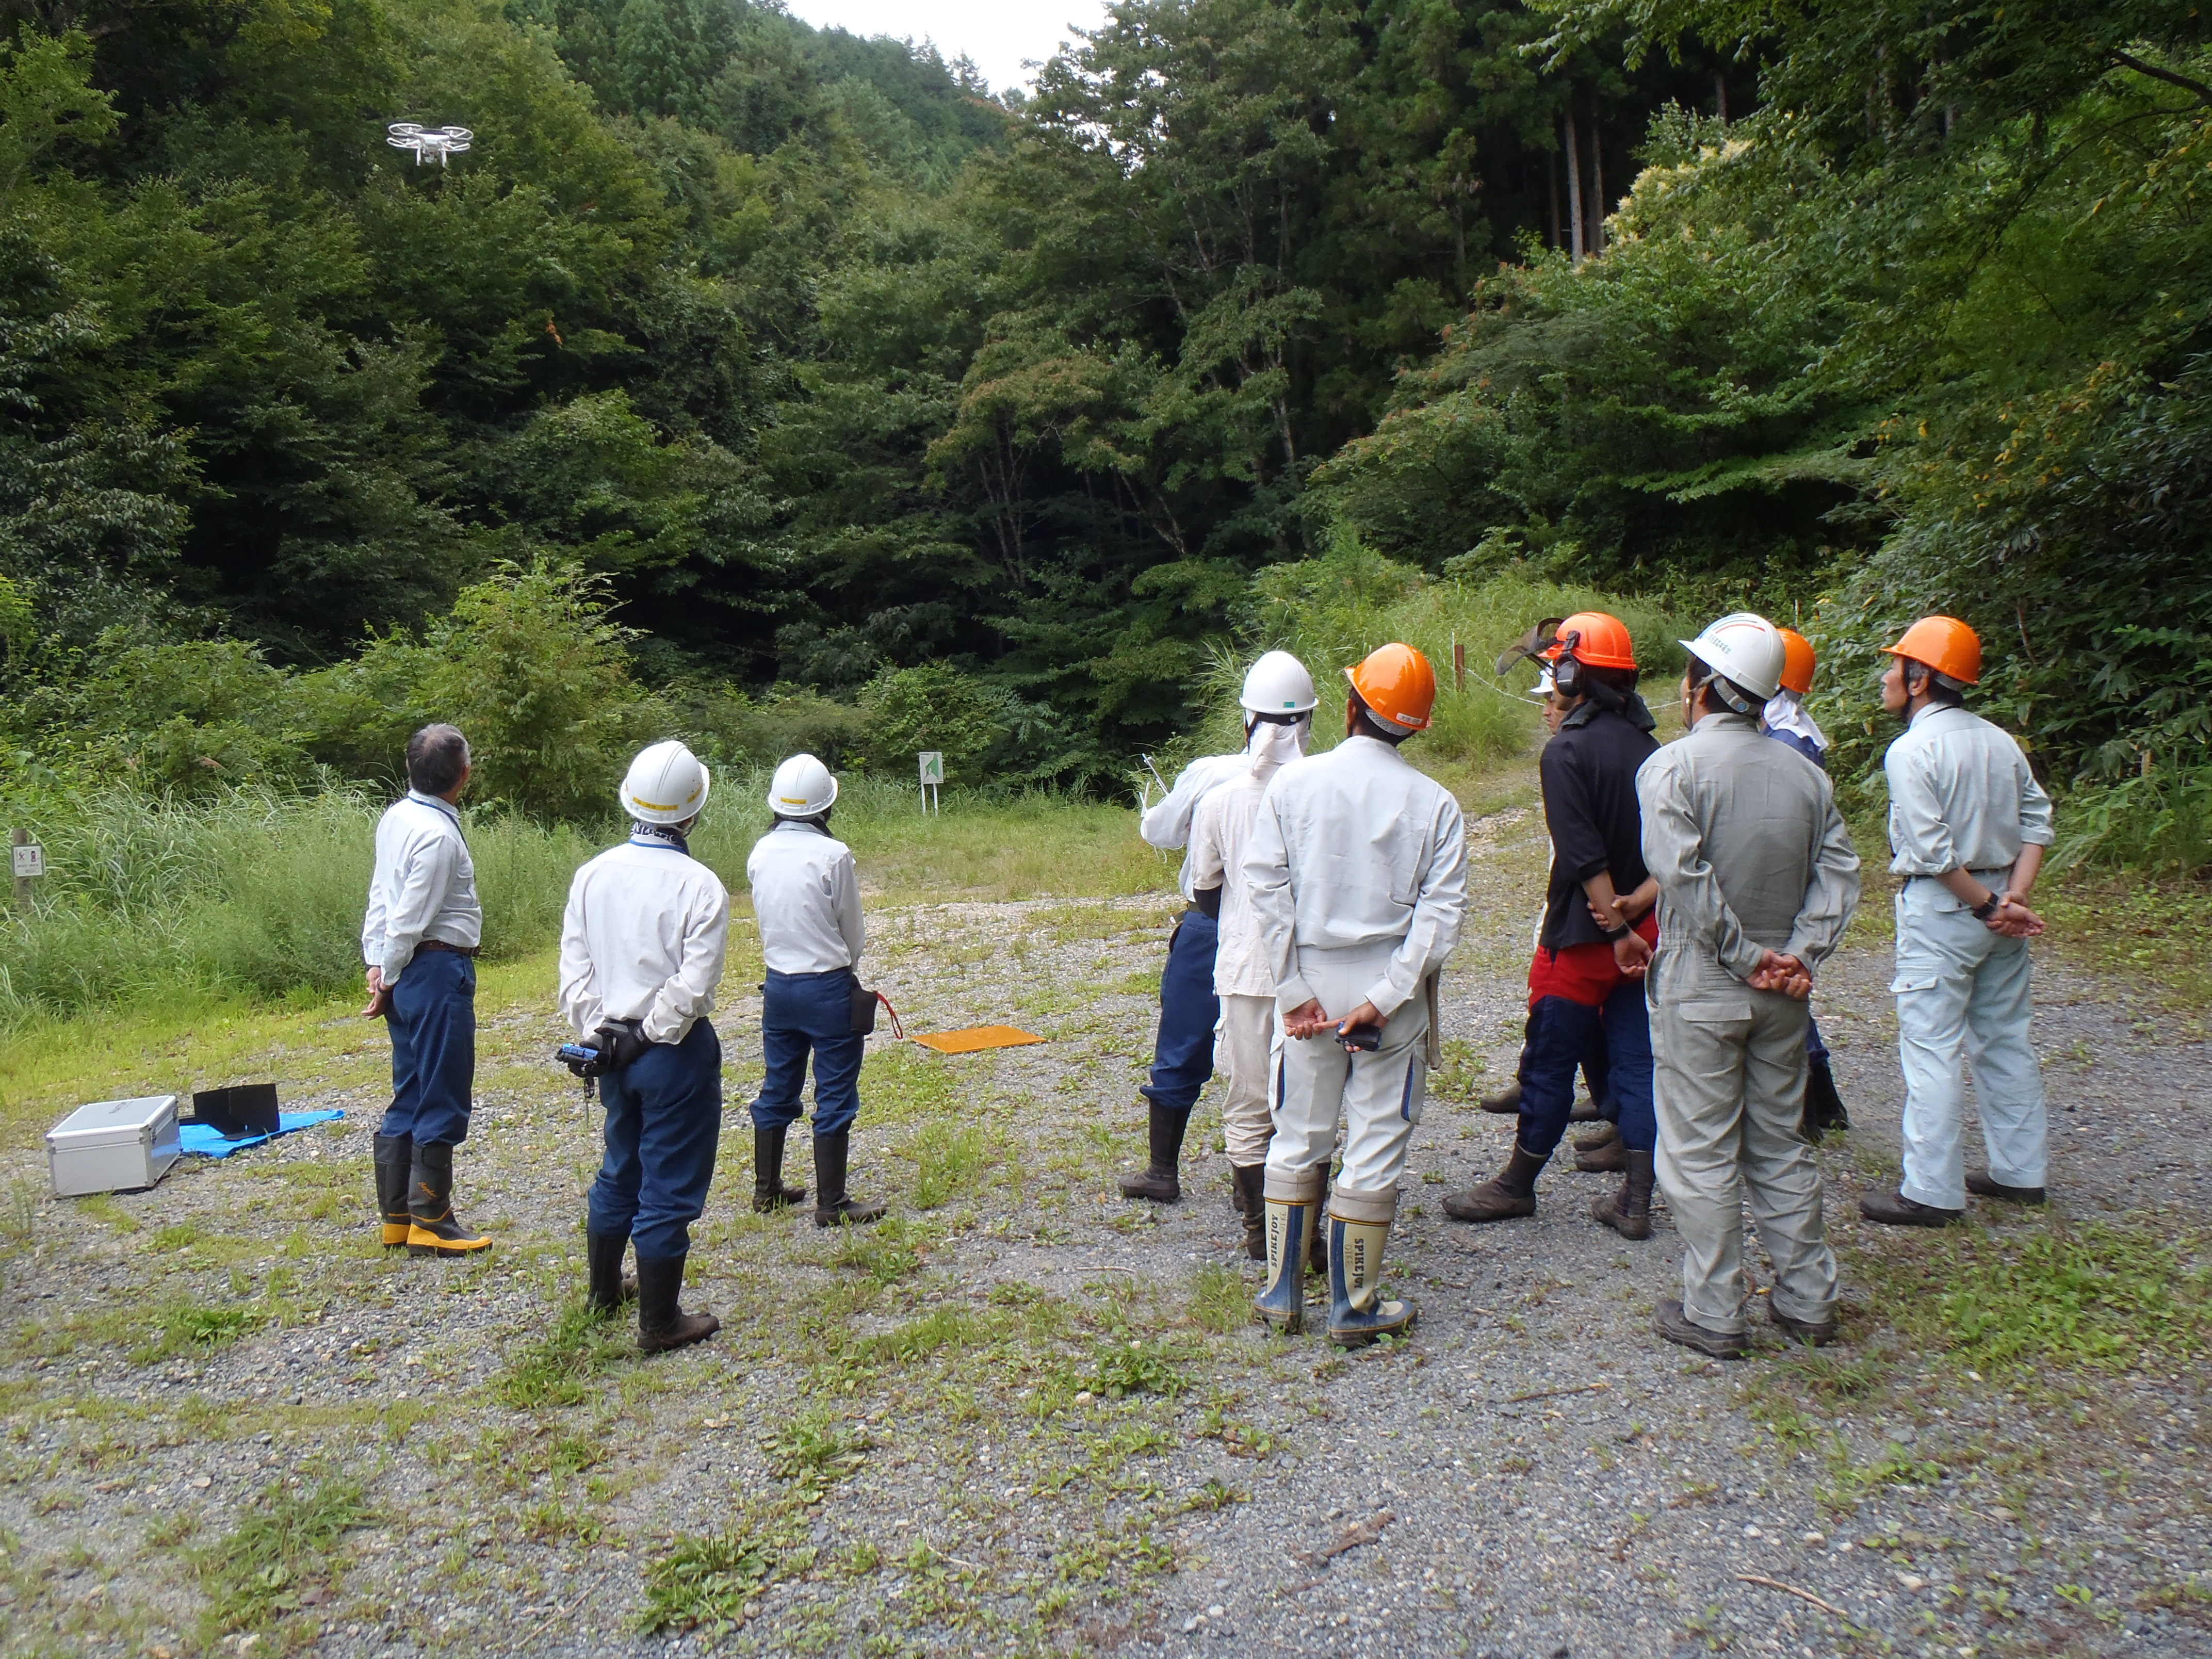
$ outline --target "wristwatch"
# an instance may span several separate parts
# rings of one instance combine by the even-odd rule
[[[2007,894],[2001,892],[1992,892],[1984,902],[1972,908],[1971,913],[1974,918],[1986,923],[2007,901]]]

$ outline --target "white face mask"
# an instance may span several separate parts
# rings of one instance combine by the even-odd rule
[[[1267,721],[1257,722],[1248,742],[1247,750],[1253,757],[1255,766],[1274,769],[1305,754],[1310,731],[1310,718],[1303,718],[1295,724],[1287,726]]]

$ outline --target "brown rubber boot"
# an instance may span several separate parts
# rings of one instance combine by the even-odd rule
[[[1236,1204],[1243,1219],[1246,1249],[1249,1259],[1261,1261],[1267,1261],[1267,1221],[1264,1198],[1265,1164],[1231,1167]]]
[[[1574,1167],[1577,1171],[1586,1173],[1622,1173],[1627,1169],[1627,1150],[1617,1137],[1590,1151],[1576,1151]]]
[[[1837,1341],[1839,1326],[1834,1317],[1824,1322],[1802,1321],[1784,1314],[1773,1306],[1770,1295],[1767,1305],[1769,1322],[1791,1340],[1810,1346],[1825,1346]]]
[[[1643,1241],[1651,1237],[1650,1206],[1654,1181],[1654,1153],[1622,1150],[1626,1176],[1622,1186],[1615,1194],[1601,1198],[1592,1206],[1592,1218],[1630,1241]]]
[[[1481,1098],[1478,1103],[1480,1111],[1491,1115],[1517,1115],[1521,1110],[1522,1086],[1517,1079],[1496,1093]]]
[[[1597,1127],[1572,1137],[1572,1144],[1577,1152],[1591,1152],[1617,1143],[1619,1139],[1618,1127],[1614,1123],[1601,1121]]]
[[[1443,1212],[1453,1219],[1475,1224],[1532,1216],[1535,1212],[1534,1182],[1547,1161],[1528,1153],[1516,1142],[1506,1166],[1494,1178],[1465,1191],[1450,1194],[1443,1200]]]

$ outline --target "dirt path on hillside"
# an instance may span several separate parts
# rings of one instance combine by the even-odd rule
[[[560,1035],[538,1007],[486,1019],[477,1127],[461,1157],[464,1213],[497,1234],[489,1259],[453,1265],[383,1255],[368,1217],[368,1146],[380,1096],[360,1069],[290,1087],[290,1104],[340,1103],[349,1118],[107,1201],[52,1201],[34,1145],[6,1151],[15,1199],[0,1360],[0,1652],[153,1654],[977,1653],[1662,1655],[2190,1653],[2212,1648],[2201,1382],[2154,1344],[2094,1372],[1966,1367],[1899,1334],[1882,1300],[1927,1262],[1928,1240],[1869,1237],[1851,1218],[1861,1184],[1894,1177],[1898,1103],[1885,939],[1863,923],[1822,986],[1819,1008],[1856,1127],[1823,1152],[1845,1274],[1849,1346],[1810,1358],[1767,1338],[1747,1365],[1703,1363],[1650,1335],[1650,1305],[1678,1283],[1672,1226],[1628,1247],[1584,1214],[1607,1180],[1554,1164],[1535,1219],[1475,1231],[1447,1222],[1433,1200],[1495,1167],[1510,1130],[1470,1100],[1511,1069],[1542,850],[1534,817],[1506,811],[1475,824],[1476,926],[1445,982],[1460,1097],[1433,1100],[1413,1147],[1393,1285],[1422,1305],[1413,1339],[1355,1356],[1258,1332],[1207,1101],[1193,1128],[1185,1203],[1159,1212],[1106,1195],[1139,1147],[1152,994],[1171,906],[1160,900],[940,905],[879,916],[872,969],[915,1030],[1006,1019],[1050,1037],[1045,1045],[953,1060],[882,1042],[870,1058],[854,1188],[893,1201],[891,1224],[846,1235],[734,1211],[750,1188],[750,1003],[724,1013],[732,1116],[690,1295],[726,1327],[704,1348],[641,1362],[622,1329],[578,1321],[580,1194],[596,1161],[596,1119],[546,1056]],[[2045,957],[2040,1025],[2056,1126],[2053,1210],[1962,1234],[1960,1267],[2084,1236],[2120,1270],[2212,1195],[2203,1137],[2212,1070],[2201,1034]]]

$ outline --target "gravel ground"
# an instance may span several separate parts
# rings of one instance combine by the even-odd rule
[[[2161,1243],[2211,1197],[2200,1121],[2212,1088],[2202,1028],[2045,956],[2039,1028],[2056,1124],[2051,1211],[1991,1217],[1942,1240],[1869,1237],[1850,1200],[1894,1174],[1899,1102],[1880,891],[1818,1002],[1856,1128],[1823,1150],[1846,1282],[1846,1345],[1812,1357],[1765,1336],[1747,1364],[1705,1363],[1650,1335],[1650,1307],[1677,1284],[1672,1227],[1632,1247],[1586,1218],[1608,1177],[1549,1171],[1536,1218],[1478,1230],[1449,1223],[1434,1200],[1495,1167],[1510,1129],[1471,1103],[1512,1068],[1543,849],[1535,817],[1511,809],[1476,823],[1476,924],[1445,981],[1452,1062],[1414,1141],[1392,1284],[1422,1308],[1412,1339],[1352,1355],[1258,1331],[1208,1100],[1192,1127],[1184,1203],[1159,1212],[1108,1195],[1141,1146],[1139,1081],[1170,905],[1162,899],[946,905],[878,914],[872,970],[916,1030],[1007,1019],[1049,1042],[952,1060],[880,1039],[872,1045],[854,1189],[894,1205],[884,1227],[836,1234],[732,1209],[750,1188],[750,1135],[733,1115],[688,1296],[726,1327],[704,1347],[646,1361],[574,1310],[597,1120],[546,1055],[559,1036],[540,998],[487,1007],[477,1130],[460,1157],[462,1213],[496,1235],[489,1257],[456,1264],[384,1255],[374,1243],[368,1167],[382,1051],[358,1023],[287,1015],[252,1040],[295,1105],[343,1105],[346,1121],[100,1201],[50,1200],[34,1133],[14,1136],[0,1367],[0,1652],[145,1654],[1047,1653],[1573,1655],[2212,1653],[2202,1387],[2185,1334],[2062,1364],[2049,1345],[1945,1353],[1896,1300],[2048,1244],[2079,1243],[2173,1331]],[[723,1012],[733,1112],[757,1084],[751,1000]],[[2002,1333],[2047,1305],[1997,1273],[1988,1316]],[[147,1063],[195,1069],[190,1044]]]

